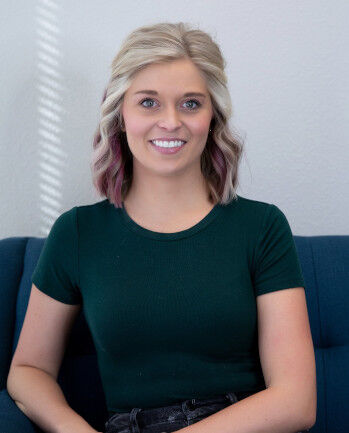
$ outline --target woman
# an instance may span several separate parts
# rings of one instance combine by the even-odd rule
[[[163,432],[206,433],[294,432],[308,429],[315,423],[316,405],[316,384],[315,361],[304,290],[305,285],[292,234],[286,217],[276,205],[237,196],[238,167],[243,147],[242,142],[227,124],[231,114],[231,103],[224,70],[225,62],[218,46],[207,33],[184,24],[161,23],[136,29],[125,41],[112,63],[112,74],[102,102],[100,123],[95,136],[92,168],[94,184],[105,200],[91,205],[77,206],[61,215],[53,225],[32,277],[34,288],[65,304],[82,305],[95,343],[109,414],[104,427],[107,433],[158,433]]]

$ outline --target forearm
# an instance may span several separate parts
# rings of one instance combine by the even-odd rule
[[[16,366],[10,373],[7,382],[7,389],[10,396],[24,414],[44,431],[51,433],[96,433],[96,430],[91,427],[84,419],[69,406],[59,385],[53,377],[44,371],[31,366]]]
[[[295,394],[293,396],[285,391],[271,388],[267,388],[233,404],[209,416],[198,422],[177,431],[179,433],[210,433],[214,432],[225,433],[293,433],[310,428],[309,423],[305,417],[306,409],[300,407],[300,396]]]

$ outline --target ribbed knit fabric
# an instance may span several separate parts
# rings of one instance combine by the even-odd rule
[[[154,232],[141,226],[131,219],[124,208],[116,208],[107,199],[90,205],[76,206],[60,215],[52,226],[32,276],[32,281],[40,290],[56,300],[68,304],[81,304],[94,341],[109,413],[128,412],[134,407],[146,408],[170,405],[185,399],[210,397],[232,391],[260,391],[265,387],[258,351],[256,296],[270,292],[305,285],[291,229],[283,212],[275,205],[239,196],[227,205],[217,204],[202,220],[189,229],[173,233]]]

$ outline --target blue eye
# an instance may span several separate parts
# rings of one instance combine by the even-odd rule
[[[198,107],[194,107],[194,109],[196,109],[200,107],[201,105],[202,104],[198,101],[193,99],[193,100],[186,101],[186,103],[189,102],[193,102],[198,105],[196,106]]]
[[[150,98],[145,98],[147,99],[144,99],[140,102],[140,106],[141,105],[145,108],[149,108],[145,106],[144,107],[143,102],[148,101],[154,101]]]
[[[186,101],[186,103],[191,102],[193,102],[198,105],[197,106],[193,108],[190,108],[190,112],[191,111],[198,109],[201,105],[202,104],[198,101],[194,99]],[[143,105],[144,102],[149,101],[153,102],[155,101],[151,98],[145,98],[139,103],[145,108],[152,108],[152,106],[147,106]]]

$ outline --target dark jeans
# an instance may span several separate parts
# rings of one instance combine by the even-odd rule
[[[191,399],[183,401],[173,405],[149,409],[133,408],[131,412],[123,413],[115,413],[109,418],[105,424],[105,433],[170,433],[195,423],[254,393],[238,393],[230,392],[224,395],[207,399]]]

